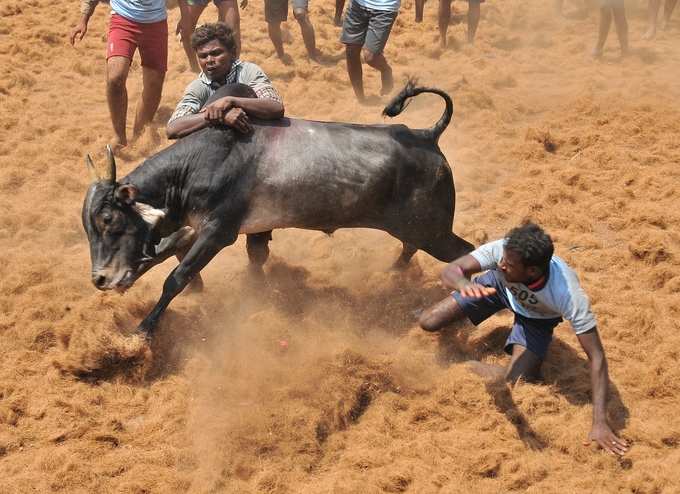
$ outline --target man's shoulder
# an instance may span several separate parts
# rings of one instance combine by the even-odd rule
[[[268,77],[261,67],[253,62],[241,61],[239,68],[239,81],[242,81],[264,76],[264,77],[268,78]]]

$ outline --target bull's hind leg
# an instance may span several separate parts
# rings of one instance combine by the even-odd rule
[[[417,251],[418,249],[417,247],[411,244],[406,242],[402,242],[403,246],[401,255],[399,257],[394,263],[392,267],[393,269],[401,271],[406,269],[408,266],[410,261]]]
[[[252,274],[259,277],[263,276],[263,269],[262,267],[268,258],[269,252],[268,243],[272,238],[270,230],[266,232],[251,234],[247,234],[246,246],[248,255],[250,262],[249,269]]]
[[[475,247],[470,243],[451,232],[449,232],[432,239],[428,239],[419,246],[424,251],[441,261],[446,262],[450,262],[458,258],[471,252]]]

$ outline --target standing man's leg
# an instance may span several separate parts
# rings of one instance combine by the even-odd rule
[[[165,74],[167,70],[168,50],[168,36],[167,19],[154,23],[144,24],[140,27],[141,31],[138,40],[139,50],[143,72],[143,88],[141,100],[138,105],[133,130],[133,138],[139,137],[146,126],[151,123],[158,107],[160,102]]]
[[[137,108],[133,132],[133,139],[138,138],[141,134],[146,126],[151,123],[160,103],[165,75],[165,71],[160,71],[146,67],[142,67],[143,73],[143,88],[141,100]]]
[[[314,28],[310,20],[308,10],[308,0],[293,0],[293,14],[300,27],[303,39],[309,58],[313,60],[318,61],[319,54],[316,47]]]
[[[451,0],[439,0],[438,23],[439,30],[440,36],[440,46],[442,49],[447,47],[447,30],[450,22],[451,12]]]
[[[622,55],[625,56],[629,53],[628,30],[628,25],[626,17],[625,8],[622,1],[621,5],[613,8],[612,10],[616,29]]]
[[[220,1],[216,1],[216,6],[218,10],[218,21],[226,23],[233,31],[236,44],[236,58],[240,57],[241,47],[240,17],[237,0],[222,0]]]
[[[107,101],[114,132],[114,138],[111,143],[114,150],[127,145],[126,128],[126,123],[128,100],[126,85],[131,59],[121,56],[112,56],[107,59]]]
[[[283,42],[281,28],[281,22],[287,21],[288,0],[265,0],[265,18],[268,28],[268,34],[277,54],[278,58],[283,60],[285,56],[285,52],[283,46]]]
[[[422,22],[423,19],[424,9],[425,0],[415,0],[415,22],[418,23]]]
[[[660,9],[661,4],[661,0],[649,0],[648,9],[648,28],[644,35],[643,34],[643,39],[648,40],[652,39],[656,36],[658,14]]]
[[[361,63],[361,50],[366,38],[369,22],[369,14],[368,10],[362,7],[355,2],[350,2],[350,5],[345,15],[340,41],[345,44],[347,68],[349,78],[356,97],[360,102],[364,102],[365,98],[363,86],[363,75]]]
[[[356,97],[361,103],[365,100],[365,96],[363,86],[363,75],[361,57],[361,45],[346,44],[346,58],[348,74]]]
[[[473,44],[479,23],[481,15],[481,7],[480,9],[481,0],[468,0],[468,27],[467,38],[469,44]]]
[[[665,30],[667,26],[670,21],[672,14],[679,0],[666,0],[664,7],[664,13],[663,20],[661,26],[661,30]]]
[[[381,95],[387,95],[392,91],[394,84],[392,69],[388,63],[384,55],[384,49],[387,43],[393,25],[399,12],[387,11],[371,11],[369,19],[368,28],[362,51],[365,63],[381,72]]]
[[[199,18],[208,2],[201,2],[194,0],[179,0],[179,5],[181,17],[178,26],[179,31],[183,47],[192,71],[196,73],[200,72],[200,67],[196,58],[195,52],[191,45],[191,37],[197,24]]]
[[[611,7],[600,7],[600,19],[599,24],[598,39],[595,47],[593,51],[593,56],[596,58],[600,58],[602,56],[605,43],[608,35],[612,20],[612,11]]]
[[[335,9],[334,22],[335,26],[340,27],[342,26],[342,19],[343,9],[344,11],[345,0],[336,0],[335,3]]]

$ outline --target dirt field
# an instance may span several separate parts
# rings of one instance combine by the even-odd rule
[[[594,305],[611,370],[611,421],[633,447],[623,460],[583,445],[592,420],[587,360],[567,323],[559,326],[544,369],[545,385],[520,384],[513,390],[489,385],[468,370],[465,360],[507,363],[501,348],[511,322],[507,315],[495,317],[480,327],[440,339],[417,329],[416,312],[446,295],[437,280],[443,264],[420,252],[405,274],[388,271],[401,245],[384,233],[365,230],[339,231],[330,238],[320,233],[292,230],[275,232],[265,290],[248,283],[244,240],[223,251],[205,270],[206,292],[176,298],[163,320],[150,350],[130,334],[155,302],[173,260],[153,270],[124,295],[97,292],[91,284],[88,244],[80,223],[80,210],[88,180],[83,158],[88,151],[100,162],[111,131],[104,91],[106,7],[98,7],[86,38],[74,50],[65,37],[77,18],[77,3],[2,0],[0,16],[0,492],[139,493],[174,492],[208,493],[549,492],[680,492],[680,422],[677,418],[680,392],[680,234],[680,187],[680,15],[654,42],[643,42],[646,1],[628,2],[632,55],[621,61],[614,31],[602,62],[589,60],[598,15],[577,16],[580,1],[566,2],[567,19],[554,19],[548,0],[491,0],[483,5],[477,45],[464,45],[465,25],[450,27],[451,49],[437,48],[436,2],[427,3],[425,23],[415,25],[413,0],[404,0],[386,52],[399,82],[411,74],[452,94],[457,112],[440,145],[453,166],[458,194],[454,231],[477,244],[497,237],[527,217],[539,222],[554,236],[558,253],[575,267]],[[382,122],[381,106],[357,106],[347,80],[338,27],[332,27],[333,1],[312,0],[311,13],[321,50],[338,60],[324,67],[307,63],[298,26],[289,21],[291,66],[277,62],[267,36],[261,1],[242,10],[243,56],[264,67],[282,93],[289,116],[335,121]],[[145,157],[167,145],[162,128],[191,74],[178,41],[171,38],[168,76],[157,124],[118,158],[119,173],[127,173]],[[421,95],[398,120],[414,127],[431,125],[442,113],[441,99]],[[129,79],[131,115],[141,87],[138,58]],[[380,77],[370,69],[364,69],[368,94],[377,94]],[[175,8],[169,12],[171,30],[179,16]],[[203,19],[216,18],[210,5]]]

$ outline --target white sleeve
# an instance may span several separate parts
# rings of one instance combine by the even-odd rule
[[[571,272],[566,274],[568,294],[560,299],[564,301],[559,308],[563,318],[569,321],[576,334],[580,334],[588,331],[592,329],[596,326],[596,319],[592,311],[589,299],[581,286],[575,273]]]
[[[484,271],[496,268],[503,255],[503,247],[505,240],[502,239],[484,244],[469,254],[472,256],[478,261],[481,267],[482,271]]]

